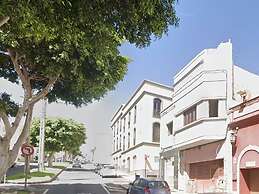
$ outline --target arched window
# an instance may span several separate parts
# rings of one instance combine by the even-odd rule
[[[135,147],[136,143],[136,128],[134,128],[133,140],[133,144]]]
[[[152,141],[154,142],[158,142],[159,144],[160,140],[160,124],[158,123],[153,123],[153,136]]]
[[[153,117],[155,117],[159,118],[160,117],[161,107],[161,100],[159,98],[155,98],[153,101]]]
[[[130,148],[130,133],[128,133],[128,148]]]
[[[125,135],[123,138],[123,151],[125,151]]]

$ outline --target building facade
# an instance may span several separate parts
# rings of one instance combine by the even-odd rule
[[[233,177],[232,175],[233,187],[233,192],[240,194],[251,194],[249,193],[258,194],[259,192],[259,143],[258,139],[259,135],[259,97],[256,97],[247,101],[245,98],[244,102],[231,108],[229,114],[231,122],[229,125],[229,130],[231,133],[232,151]]]
[[[189,193],[218,192],[232,192],[232,146],[230,140],[230,135],[227,130],[229,122],[227,112],[230,107],[237,103],[242,101],[242,91],[247,90],[251,96],[253,91],[255,93],[253,84],[259,81],[259,77],[235,65],[232,58],[232,45],[230,41],[229,42],[221,43],[217,48],[205,49],[194,58],[178,73],[174,77],[172,100],[171,104],[161,111],[161,163],[160,167],[161,175],[177,190]]]
[[[114,115],[111,121],[111,126],[113,134],[113,151],[112,156],[114,164],[117,168],[119,170],[126,173],[137,174],[144,176],[153,175],[157,175],[159,167],[160,139],[160,113],[163,107],[168,106],[171,100],[172,88],[160,84],[145,80],[131,97],[125,104],[120,106],[120,107]]]

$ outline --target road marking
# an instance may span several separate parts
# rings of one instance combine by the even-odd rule
[[[47,194],[47,193],[49,190],[50,189],[46,189],[43,193],[43,194]]]
[[[101,184],[101,185],[107,193],[107,194],[111,194],[107,188],[106,189],[107,185],[105,184]]]

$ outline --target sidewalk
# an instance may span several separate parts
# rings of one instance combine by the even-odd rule
[[[64,169],[54,168],[46,168],[43,172],[49,173],[53,173],[54,175],[53,177],[49,176],[39,177],[32,177],[29,179],[28,180],[28,184],[34,184],[39,183],[50,182],[54,180],[63,170]],[[20,178],[22,179],[11,180],[7,180],[7,183],[22,184],[24,183],[24,178]],[[31,172],[36,172],[39,170],[37,169],[32,169]]]
[[[61,172],[67,168],[68,164],[64,163],[53,163],[53,167],[46,167],[43,173],[50,173],[48,176],[47,174],[44,176],[37,175],[38,170],[37,168],[31,169],[31,172],[34,173],[35,176],[32,176],[32,177],[28,179],[28,184],[46,183],[51,182],[57,178],[57,177]],[[24,177],[23,177],[19,179],[12,180],[8,180],[8,176],[7,179],[6,183],[17,184],[24,184]],[[19,176],[18,173],[17,175]],[[15,177],[15,174],[14,175]]]

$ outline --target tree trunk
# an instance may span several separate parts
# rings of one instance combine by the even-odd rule
[[[52,153],[49,153],[48,158],[48,167],[53,167],[53,166],[54,152],[50,152]]]
[[[7,171],[13,164],[16,160],[21,146],[26,140],[26,139],[28,136],[32,118],[33,105],[29,105],[31,106],[28,108],[26,117],[22,131],[20,135],[14,145],[11,151],[10,148],[10,143],[11,139],[6,138],[2,138],[0,142],[0,179],[1,181]]]
[[[0,181],[2,180],[8,169],[11,165],[9,163],[9,157],[8,153],[9,147],[9,142],[7,141],[1,141],[0,146]]]

